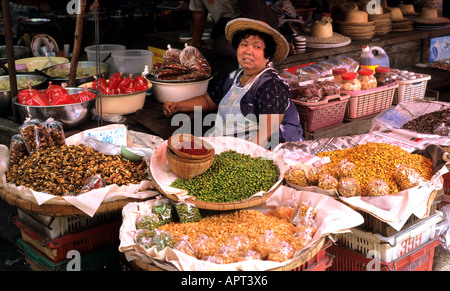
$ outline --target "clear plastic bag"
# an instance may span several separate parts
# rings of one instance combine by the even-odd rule
[[[299,227],[301,226],[305,227],[309,227],[313,225],[314,224],[314,220],[317,213],[317,210],[311,206],[311,203],[301,202],[297,205],[297,206],[292,215],[290,218],[290,222],[295,226]]]
[[[84,184],[84,185],[80,191],[80,194],[85,193],[92,190],[102,188],[106,186],[106,183],[101,174],[97,174],[87,178]]]
[[[247,250],[249,251],[239,253],[237,259],[237,261],[241,261],[256,260],[260,260],[262,259],[260,254],[257,251],[253,250]]]
[[[156,247],[157,251],[162,251],[164,248],[168,247],[173,248],[175,245],[175,241],[173,237],[169,232],[161,230],[155,229],[153,239],[152,237],[153,243]]]
[[[396,165],[396,169],[393,174],[393,176],[401,191],[417,186],[422,182],[426,182],[425,181],[416,170],[410,167],[402,165]]]
[[[139,213],[136,224],[136,228],[139,229],[147,229],[151,231],[152,231],[159,227],[160,225],[160,221],[157,215],[151,212],[151,210],[146,210]]]
[[[43,125],[47,130],[48,131],[53,142],[55,146],[62,146],[66,144],[65,141],[65,134],[63,129],[63,125],[61,122],[57,121],[50,117],[43,124]]]
[[[307,175],[305,169],[293,167],[287,170],[285,174],[285,178],[287,182],[301,187],[306,187],[309,185]]]
[[[188,236],[187,235],[183,235],[181,238],[181,240],[176,243],[174,247],[174,250],[177,250],[186,254],[193,257],[196,257],[194,249],[191,244],[188,240]]]
[[[20,159],[28,155],[27,149],[24,142],[22,136],[19,134],[17,134],[12,136],[10,144],[10,148],[9,167],[11,167],[14,165],[19,163]]]
[[[359,182],[357,179],[350,177],[343,177],[339,179],[338,188],[338,192],[341,196],[348,197],[361,196],[361,187]]]
[[[285,219],[283,220],[289,221],[291,217],[297,206],[297,203],[294,196],[292,198],[285,200],[284,200],[277,206],[274,209],[270,214],[271,215],[280,219]]]
[[[199,235],[194,241],[192,244],[195,254],[198,259],[202,259],[213,255],[219,248],[217,242],[213,239],[209,237],[204,234],[199,234]]]
[[[320,86],[321,84],[322,88],[323,97],[337,95],[341,94],[340,93],[340,89],[341,85],[337,80],[333,79],[334,80],[328,80],[320,81]]]
[[[308,172],[307,175],[309,185],[313,186],[314,185],[318,185],[319,181],[319,177],[323,174],[327,174],[328,172],[328,170],[324,163],[323,163],[319,161],[319,162],[314,163]]]
[[[267,259],[273,261],[280,262],[284,262],[293,258],[295,254],[295,250],[288,242],[284,241],[282,241],[277,248],[273,249],[273,251],[269,254]]]
[[[213,256],[221,261],[222,264],[228,264],[233,263],[237,261],[237,257],[238,255],[234,249],[225,245],[221,247],[216,251]]]
[[[49,133],[43,125],[42,121],[38,119],[33,119],[27,118],[24,122],[19,128],[20,133],[23,139],[25,145],[27,149],[29,155],[31,155],[42,149],[50,147],[54,145]]]
[[[147,229],[137,229],[137,230],[134,237],[136,243],[140,244],[141,245],[145,248],[148,249],[154,246],[153,239],[154,233],[155,232]]]
[[[197,78],[209,76],[211,75],[211,68],[207,60],[197,48],[193,46],[186,45],[184,49],[180,53],[180,61],[182,65],[193,73],[197,74]]]
[[[243,234],[236,234],[231,236],[224,242],[224,246],[226,246],[236,252],[244,252],[250,250],[252,247],[250,240],[250,239],[247,235]]]
[[[355,167],[354,163],[348,162],[347,159],[343,159],[343,160],[339,162],[336,166],[334,170],[337,178],[348,177],[352,176],[354,175],[356,170]]]
[[[333,176],[329,174],[322,174],[319,176],[318,187],[319,187],[325,190],[337,190],[338,186],[338,180]]]
[[[450,126],[448,126],[444,123],[442,123],[438,126],[437,126],[433,133],[442,136],[450,136]]]
[[[382,196],[389,195],[390,191],[390,188],[387,182],[382,179],[379,178],[375,178],[370,181],[366,189],[365,194],[367,196]]]
[[[291,244],[296,250],[300,250],[304,248],[312,242],[315,233],[317,229],[314,225],[314,224],[308,227],[302,226],[298,226],[295,231],[294,236],[295,240],[292,241]]]
[[[281,242],[274,234],[272,230],[267,230],[265,234],[258,238],[258,243],[255,247],[255,250],[260,254],[262,259],[266,259],[272,251],[274,249],[278,248],[281,243]]]
[[[152,212],[157,215],[160,221],[161,225],[169,223],[174,221],[175,212],[176,212],[175,208],[170,200],[166,198],[161,198],[161,196],[158,196],[152,207]]]
[[[200,221],[202,218],[201,214],[199,210],[194,204],[185,201],[181,201],[177,203],[174,205],[179,219],[181,223],[196,222]]]

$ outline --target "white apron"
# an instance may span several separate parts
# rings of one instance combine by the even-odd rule
[[[241,100],[243,97],[249,90],[255,81],[259,79],[260,75],[271,68],[266,68],[261,72],[249,83],[242,87],[237,84],[237,79],[241,74],[242,70],[236,74],[233,84],[219,104],[214,129],[212,136],[232,136],[249,140],[257,134],[258,126],[257,117],[253,114],[243,115],[240,108]]]

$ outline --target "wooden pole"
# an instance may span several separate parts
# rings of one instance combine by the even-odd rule
[[[2,0],[2,10],[3,16],[4,28],[6,47],[7,58],[10,83],[11,101],[13,97],[17,96],[18,91],[17,87],[17,83],[15,65],[14,47],[13,42],[12,27],[12,23],[10,11],[10,7],[9,0]],[[13,120],[16,124],[20,122],[18,115],[18,112],[16,106],[11,102],[13,116]]]
[[[74,37],[74,47],[73,49],[70,70],[69,83],[69,87],[76,87],[76,72],[78,64],[79,56],[81,45],[83,30],[84,15],[86,4],[86,0],[80,0],[80,8],[77,15],[75,32]],[[5,1],[7,0],[2,0]]]

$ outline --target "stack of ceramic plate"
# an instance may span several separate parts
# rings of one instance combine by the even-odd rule
[[[369,21],[374,21],[375,23],[375,35],[383,35],[389,33],[392,29],[392,21],[389,13],[384,13],[386,14],[369,14],[368,17]]]
[[[302,35],[299,35],[294,37],[294,45],[295,51],[299,53],[304,52],[305,52],[306,48],[306,37]]]
[[[370,39],[374,36],[376,31],[375,28],[375,21],[361,22],[351,22],[337,21],[334,22],[336,30],[340,33],[351,38],[353,40],[357,40]]]

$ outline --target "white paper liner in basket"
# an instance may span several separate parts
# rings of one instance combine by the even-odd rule
[[[268,192],[272,191],[281,184],[284,178],[284,174],[287,170],[287,166],[281,157],[273,153],[254,143],[238,138],[223,136],[218,137],[204,137],[203,139],[211,144],[215,150],[215,154],[219,154],[224,151],[229,150],[233,150],[237,152],[250,155],[253,157],[258,157],[272,159],[278,167],[280,171],[280,176],[277,182],[273,185],[271,189],[266,192],[261,191],[253,195],[261,196]],[[189,195],[187,191],[182,189],[171,187],[172,182],[179,178],[170,168],[166,156],[167,141],[164,141],[161,145],[156,148],[151,158],[150,169],[153,178],[164,194],[171,194],[176,196],[178,200],[195,199],[195,197]]]
[[[134,234],[136,230],[136,220],[138,216],[140,205],[145,204],[150,207],[155,201],[154,199],[143,202],[128,203],[122,210],[123,220],[120,230],[119,235],[120,240],[119,251],[125,254],[128,261],[138,260],[142,262],[155,265],[159,265],[164,269],[170,267],[177,270],[192,271],[201,270],[201,271],[224,270],[231,271],[235,270],[258,271],[267,270],[281,267],[295,259],[284,262],[277,262],[265,260],[253,260],[229,264],[220,264],[199,260],[180,252],[170,248],[166,248],[159,252],[153,247],[147,250],[134,242]],[[298,191],[292,188],[284,186],[280,186],[266,201],[264,205],[251,208],[256,210],[265,211],[273,209],[283,201],[294,198],[296,202],[303,202],[310,203],[311,206],[318,210],[314,221],[317,229],[312,241],[304,250],[306,250],[321,238],[330,234],[345,232],[352,228],[361,224],[365,221],[362,216],[351,208],[329,196],[311,192],[302,191]]]
[[[0,186],[6,190],[39,205],[45,204],[60,205],[70,205],[74,206],[90,216],[94,216],[98,208],[103,202],[107,202],[130,198],[141,199],[145,199],[153,197],[160,193],[154,189],[154,182],[146,179],[139,184],[133,184],[126,186],[110,185],[81,194],[77,196],[58,196],[35,191],[26,187],[16,185],[7,183],[5,174],[8,168],[9,160],[9,148],[0,144]],[[162,143],[162,139],[158,137],[142,133],[131,131],[127,131],[128,137],[128,146],[131,148],[141,148],[147,154],[146,158],[149,159],[153,151],[150,147],[155,147]],[[66,138],[66,144],[70,145],[85,144],[84,132],[82,132]],[[110,125],[108,126],[96,128],[96,130],[107,129],[118,125]],[[102,148],[96,149],[102,151]]]

